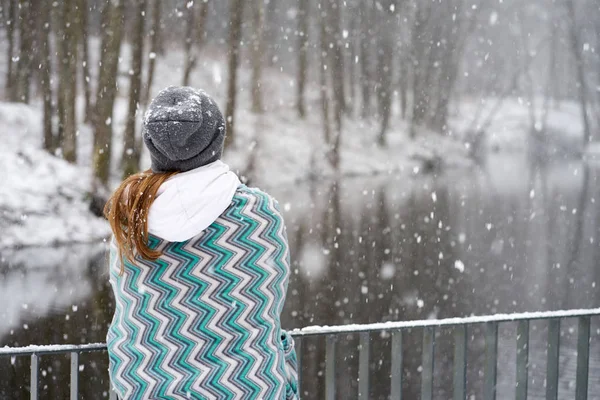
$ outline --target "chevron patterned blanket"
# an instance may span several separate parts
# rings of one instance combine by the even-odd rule
[[[276,201],[261,190],[240,186],[229,207],[211,226],[197,236],[185,242],[168,242],[155,237],[150,238],[151,247],[162,250],[162,256],[156,261],[137,259],[135,263],[119,260],[114,242],[111,248],[110,279],[116,302],[114,317],[107,336],[110,363],[109,371],[113,387],[122,399],[278,399],[298,399],[296,360],[293,339],[280,327],[280,317],[285,299],[289,275],[289,252],[284,224]],[[120,275],[121,262],[125,262],[124,273]]]

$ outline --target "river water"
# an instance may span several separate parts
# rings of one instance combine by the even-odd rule
[[[293,263],[287,302],[282,319],[285,328],[450,317],[496,313],[600,307],[600,270],[596,265],[600,255],[600,183],[600,166],[567,161],[533,166],[526,158],[490,156],[484,166],[438,175],[404,175],[354,179],[268,190],[279,200],[285,214]],[[113,306],[107,278],[105,243],[58,248],[5,251],[0,258],[0,346],[10,345],[104,342]],[[390,388],[390,336],[385,332],[371,334],[370,399],[387,399]],[[324,338],[311,338],[303,342],[303,399],[324,399]],[[357,398],[358,338],[351,335],[337,340],[337,389],[339,399]],[[514,397],[516,326],[502,323],[499,335],[498,399]],[[29,358],[0,358],[0,399],[28,399]],[[107,398],[107,363],[105,354],[83,354],[80,359],[81,399]],[[561,328],[561,341],[559,398],[574,398],[577,329],[575,321],[566,321]],[[544,398],[547,322],[531,324],[529,391],[531,398]],[[452,397],[452,328],[437,330],[435,360],[435,399]],[[404,335],[403,395],[408,399],[419,398],[422,330],[413,330]],[[68,399],[68,357],[43,357],[41,361],[41,399]],[[475,327],[469,331],[467,374],[470,398],[480,398],[485,350],[483,327]],[[600,398],[600,325],[592,320],[589,398]]]

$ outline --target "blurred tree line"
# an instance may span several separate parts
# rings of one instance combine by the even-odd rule
[[[242,64],[252,70],[251,111],[261,114],[267,108],[262,94],[265,78],[264,68],[274,68],[294,76],[296,114],[302,119],[312,112],[319,112],[330,162],[337,167],[345,122],[354,118],[369,118],[379,123],[378,145],[384,146],[392,117],[407,120],[412,139],[424,128],[443,134],[452,134],[448,121],[460,99],[485,98],[473,117],[471,129],[474,140],[483,135],[506,97],[524,98],[530,110],[532,131],[543,132],[549,109],[564,100],[578,100],[587,144],[600,124],[600,2],[593,0],[507,0],[499,1],[477,0],[172,0],[1,0],[1,21],[6,34],[6,69],[4,98],[11,101],[27,103],[40,97],[43,105],[44,148],[70,162],[89,155],[77,154],[78,122],[84,121],[93,127],[93,166],[95,191],[108,187],[113,137],[113,111],[120,78],[129,80],[127,121],[122,136],[125,143],[120,168],[124,177],[139,170],[141,145],[139,116],[150,100],[156,65],[162,57],[169,57],[169,48],[178,47],[184,54],[180,84],[187,85],[206,45],[227,49],[227,146],[235,146],[235,116],[240,88],[238,70]],[[120,62],[124,42],[131,48],[130,63]],[[318,88],[318,102],[306,94],[311,84]],[[96,55],[89,42],[95,37],[101,42]]]

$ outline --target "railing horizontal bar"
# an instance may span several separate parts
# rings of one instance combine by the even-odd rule
[[[354,333],[372,331],[394,330],[412,328],[435,327],[477,324],[492,322],[506,322],[526,320],[536,320],[554,318],[571,318],[600,316],[600,308],[594,309],[570,310],[546,312],[535,312],[508,314],[499,314],[487,316],[479,316],[460,318],[452,318],[436,320],[396,321],[382,323],[366,324],[353,324],[337,326],[312,326],[294,330],[289,332],[292,337]],[[0,356],[13,356],[37,354],[64,353],[69,353],[73,351],[83,352],[106,351],[106,343],[95,343],[80,345],[36,345],[21,347],[0,347]]]
[[[555,318],[574,318],[584,316],[600,316],[600,308],[594,309],[570,310],[544,312],[532,312],[508,314],[499,314],[487,316],[479,316],[433,320],[399,321],[393,321],[381,323],[365,324],[352,324],[336,326],[312,326],[288,332],[293,336],[303,336],[337,334],[355,333],[367,331],[378,331],[413,328],[436,327],[461,325],[468,324],[482,324],[490,322],[508,322],[524,320],[535,320]]]
[[[30,364],[30,400],[38,400],[39,378],[38,379],[39,369],[39,358],[38,354],[32,354]]]
[[[577,359],[576,386],[576,393],[575,400],[587,400],[588,396],[589,363],[590,335],[590,330],[591,322],[589,317],[580,317],[578,325]]]
[[[369,400],[369,373],[370,351],[370,339],[369,332],[364,332],[360,334],[359,363],[359,395],[358,393],[359,400]]]
[[[560,319],[550,319],[548,325],[547,359],[546,386],[546,400],[558,400],[558,389],[559,367],[560,341]]]
[[[105,343],[92,343],[94,344],[72,345],[35,345],[23,347],[0,347],[0,356],[19,356],[36,354],[40,355],[45,354],[58,353],[83,352],[106,351],[107,347]]]
[[[528,394],[528,380],[529,358],[529,328],[530,326],[529,321],[519,321],[517,328],[517,338],[516,345],[517,349],[516,386],[515,390],[516,394],[516,400],[527,400]]]
[[[391,400],[402,400],[402,379],[403,361],[402,338],[402,330],[396,330],[392,332],[391,378]]]
[[[466,400],[467,396],[466,389],[467,345],[467,325],[456,327],[454,332],[455,338],[454,356],[453,365],[453,400]]]

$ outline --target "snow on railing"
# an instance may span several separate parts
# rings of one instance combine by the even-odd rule
[[[493,322],[513,322],[525,320],[534,320],[556,318],[572,318],[586,316],[600,316],[600,308],[595,309],[584,309],[538,312],[530,312],[506,314],[497,314],[485,316],[477,316],[437,319],[406,321],[392,321],[380,323],[364,324],[351,324],[335,326],[310,326],[300,329],[290,331],[290,334],[297,337],[302,336],[366,332],[416,328],[435,327],[478,324]]]
[[[359,349],[358,394],[360,400],[369,399],[369,383],[370,333],[377,331],[391,331],[391,399],[400,399],[402,394],[402,334],[405,329],[423,328],[421,388],[421,400],[431,400],[433,396],[435,327],[454,327],[453,399],[466,399],[466,376],[467,332],[469,325],[485,324],[484,400],[496,399],[496,385],[498,342],[498,327],[500,323],[517,322],[517,373],[515,385],[516,400],[526,400],[528,393],[529,345],[529,322],[536,320],[548,320],[546,387],[546,399],[558,400],[558,390],[560,333],[560,320],[566,318],[578,318],[576,389],[576,400],[586,400],[588,393],[590,334],[591,318],[600,316],[600,308],[588,309],[489,315],[458,318],[390,322],[367,324],[353,324],[338,326],[312,326],[290,331],[291,336],[295,337],[298,356],[298,368],[301,372],[302,341],[305,336],[326,336],[326,367],[325,380],[326,400],[334,400],[336,396],[335,347],[337,335],[359,333]],[[39,381],[38,373],[40,355],[71,354],[70,399],[78,399],[79,371],[79,354],[86,352],[106,351],[106,343],[77,345],[36,345],[21,347],[0,347],[0,356],[31,356],[31,400],[37,400]],[[115,393],[110,390],[110,400],[116,399]]]

